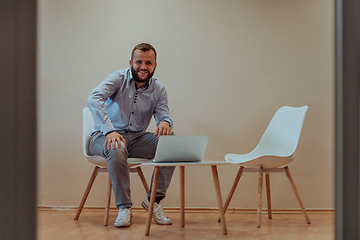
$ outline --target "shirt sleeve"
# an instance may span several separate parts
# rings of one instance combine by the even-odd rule
[[[116,72],[113,72],[101,83],[95,88],[93,90],[87,100],[88,106],[92,114],[95,126],[98,126],[100,131],[105,135],[110,132],[115,130],[115,129],[112,123],[106,110],[105,103],[111,96],[117,92],[120,84],[120,82],[123,78],[123,76]]]
[[[161,96],[157,103],[155,107],[154,114],[155,119],[157,127],[161,122],[165,121],[169,123],[171,128],[173,127],[173,123],[170,117],[170,114],[168,104],[167,92],[165,88],[166,87],[163,87],[161,92]]]

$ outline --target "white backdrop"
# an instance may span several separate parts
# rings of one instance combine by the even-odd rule
[[[333,1],[240,0],[194,0],[177,1],[155,0],[151,1],[141,0],[131,1],[109,0],[104,1],[86,0],[39,0],[39,8],[38,123],[39,205],[54,206],[78,206],[93,167],[82,155],[81,112],[92,89],[107,77],[112,71],[128,67],[131,51],[138,42],[149,42],[156,48],[158,55],[158,65],[155,75],[167,88],[171,115],[174,122],[174,131],[181,135],[209,135],[209,140],[205,160],[222,160],[227,153],[246,153],[254,148],[276,110],[284,105],[296,106],[309,105],[295,160],[289,167],[306,208],[333,208],[334,178],[334,9]],[[216,201],[210,169],[205,168],[186,168],[186,207],[216,207]],[[257,175],[248,173],[243,176],[230,206],[237,208],[255,208],[257,203]],[[299,208],[285,174],[275,174],[272,179],[273,208]],[[106,193],[106,175],[100,175],[87,202],[87,206],[103,206]],[[238,169],[233,166],[223,166],[218,169],[224,199],[228,192]],[[178,175],[176,171],[165,202],[166,207],[179,207]],[[134,206],[139,206],[145,194],[136,175],[131,177]],[[149,182],[152,169],[144,167],[145,174]],[[148,130],[153,131],[155,127],[153,122]]]

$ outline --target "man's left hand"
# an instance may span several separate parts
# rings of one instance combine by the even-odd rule
[[[154,135],[157,136],[158,136],[158,138],[162,135],[171,135],[171,131],[170,124],[166,121],[164,121],[160,123],[157,127]]]

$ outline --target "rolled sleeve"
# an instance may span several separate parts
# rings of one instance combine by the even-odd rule
[[[167,92],[165,88],[164,88],[161,96],[156,105],[154,113],[154,117],[156,121],[157,126],[158,125],[162,122],[165,121],[169,123],[171,129],[173,126],[173,122],[170,117],[170,114],[168,104]]]

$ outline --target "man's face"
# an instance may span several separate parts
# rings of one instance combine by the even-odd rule
[[[144,83],[149,81],[149,80],[153,75],[157,65],[155,61],[155,55],[154,51],[150,50],[146,52],[136,49],[138,50],[135,50],[131,60],[129,62],[134,80],[140,83]]]

